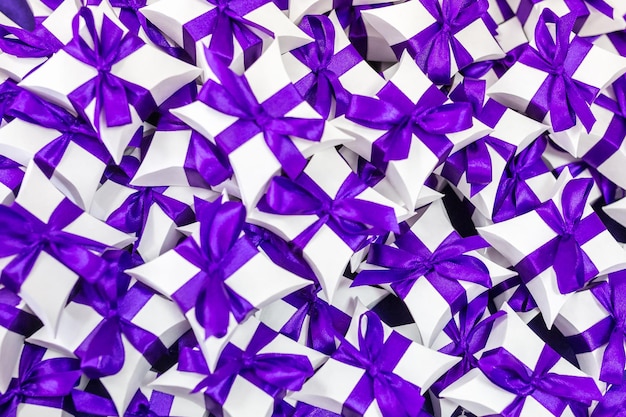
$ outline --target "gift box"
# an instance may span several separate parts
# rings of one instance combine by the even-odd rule
[[[551,126],[551,137],[563,148],[575,155],[575,145],[578,141],[583,130],[590,132],[596,120],[589,107],[597,96],[600,90],[611,83],[626,71],[626,61],[622,56],[614,55],[571,34],[576,17],[570,14],[560,18],[553,11],[546,9],[541,15],[535,30],[536,43],[526,47],[515,64],[487,92],[489,96],[512,109],[520,111],[537,120],[544,121]],[[557,26],[554,40],[547,28],[552,25]],[[602,62],[601,66],[596,64]]]
[[[1,206],[4,235],[1,263],[1,283],[20,296],[43,323],[55,331],[62,310],[77,279],[94,280],[104,266],[99,254],[110,248],[122,248],[131,243],[134,239],[94,218],[65,198],[33,163],[27,169],[21,189],[14,203],[10,206]]]
[[[309,263],[325,293],[327,299],[332,301],[340,278],[354,253],[366,246],[368,236],[384,233],[397,230],[398,218],[407,214],[406,210],[383,197],[363,183],[334,149],[317,152],[311,159],[301,175],[294,180],[284,177],[274,177],[270,183],[267,193],[259,203],[258,209],[249,212],[249,222],[265,227],[293,244]]]
[[[516,274],[499,266],[475,251],[487,247],[487,243],[479,237],[461,238],[452,226],[442,202],[438,200],[422,210],[418,218],[409,230],[397,235],[392,245],[376,244],[371,245],[367,259],[353,285],[382,285],[404,300],[419,329],[422,341],[428,348],[437,336],[454,315],[470,301],[486,291],[492,286]]]
[[[467,103],[447,103],[447,99],[427,78],[406,53],[391,78],[377,94],[377,98],[354,95],[345,116],[333,120],[332,124],[353,136],[355,140],[344,145],[368,161],[387,176],[408,209],[414,208],[422,186],[435,168],[447,157],[449,153],[462,148],[491,131],[488,127],[472,117],[471,106]]]
[[[313,38],[314,42],[293,50],[282,56],[286,71],[300,94],[317,112],[327,119],[344,114],[349,104],[351,94],[373,95],[384,86],[384,80],[363,59],[352,45],[343,30],[334,11],[328,17],[322,16],[305,16],[300,24],[303,31]]]
[[[214,0],[208,2],[197,0],[187,0],[183,2],[170,0],[160,0],[141,9],[142,14],[168,36],[185,49],[194,62],[204,70],[203,80],[213,73],[210,67],[206,65],[205,53],[206,49],[219,56],[237,72],[240,73],[257,59],[275,38],[280,46],[280,52],[284,53],[311,42],[311,38],[304,33],[272,2],[268,0],[222,2]]]
[[[559,177],[553,198],[532,211],[509,220],[489,226],[478,228],[479,233],[514,266],[542,312],[546,325],[551,326],[559,311],[574,291],[584,288],[592,279],[604,274],[622,269],[626,260],[626,254],[606,229],[587,201],[592,183],[590,179],[572,179],[569,170],[564,170]]]
[[[498,322],[493,327],[486,346],[477,363],[477,368],[471,370],[443,391],[440,396],[456,402],[477,416],[482,416],[496,414],[506,416],[544,416],[548,417],[578,415],[582,412],[586,413],[592,402],[601,398],[602,394],[596,382],[563,358],[534,334],[510,309],[505,308],[508,313],[505,319]]]
[[[274,264],[265,254],[260,252],[246,236],[241,236],[245,217],[245,209],[241,203],[216,201],[209,203],[196,199],[195,208],[200,225],[199,229],[174,249],[166,252],[152,261],[127,271],[134,277],[176,302],[192,325],[211,369],[214,369],[221,351],[227,343],[238,323],[250,316],[255,308],[261,308],[273,301],[308,285],[310,281],[304,280]]]
[[[80,23],[75,26],[72,40],[60,51],[21,81],[21,86],[70,111],[79,113],[90,122],[111,153],[114,161],[119,162],[126,147],[132,137],[153,110],[182,86],[199,76],[200,70],[159,51],[155,46],[145,44],[142,40],[128,32],[107,3],[103,3],[96,7],[84,7],[79,10]],[[150,63],[151,71],[141,71],[144,63]]]
[[[236,75],[216,60],[212,64],[221,84],[211,80],[204,85],[198,96],[198,100],[189,105],[171,111],[179,118],[213,142],[227,155],[239,186],[244,204],[250,209],[255,206],[272,176],[276,175],[281,168],[292,178],[298,175],[304,168],[307,158],[316,152],[352,140],[349,136],[341,132],[328,123],[302,99],[284,70],[277,43],[273,43],[263,55],[241,76]],[[267,73],[273,73],[271,80],[266,77]]]
[[[452,76],[459,70],[474,62],[493,59],[504,58],[503,53],[482,19],[487,12],[488,1],[464,2],[456,7],[451,7],[447,0],[442,4],[437,0],[425,1],[411,1],[362,12],[364,20],[380,33],[391,47],[399,60],[405,49],[435,84],[448,84]]]
[[[408,339],[386,326],[377,315],[360,305],[356,310],[346,337],[342,339],[338,349],[304,386],[300,391],[291,394],[290,398],[343,415],[364,416],[418,415],[424,402],[422,395],[436,379],[457,363],[459,359],[427,348]],[[419,368],[413,365],[420,362]]]
[[[297,343],[273,331],[252,317],[238,327],[229,344],[224,348],[215,370],[210,373],[199,350],[186,348],[181,351],[178,365],[156,379],[150,386],[163,391],[175,394],[184,393],[202,393],[193,397],[217,416],[243,417],[253,415],[270,417],[276,404],[280,402],[287,392],[300,389],[302,385],[326,359],[324,355]]]

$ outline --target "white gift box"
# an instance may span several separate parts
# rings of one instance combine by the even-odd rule
[[[327,299],[334,300],[334,295],[340,279],[355,250],[327,225],[323,223],[320,228],[302,249],[304,257],[309,263],[316,275],[326,295]],[[333,148],[315,153],[309,162],[303,173],[318,185],[330,199],[335,199],[343,183],[354,174],[348,165]],[[308,228],[320,220],[316,214],[304,215],[284,215],[268,213],[256,209],[249,212],[248,217],[248,222],[267,228],[287,241],[292,241]],[[366,188],[353,198],[382,205],[393,210],[396,218],[406,216],[407,211],[370,188]]]
[[[281,169],[281,164],[272,152],[265,141],[263,132],[259,132],[228,155],[245,205],[249,209],[255,206],[262,194],[267,183]],[[262,104],[279,92],[291,84],[281,60],[278,45],[275,41],[268,49],[244,74],[257,101]],[[186,106],[172,110],[172,113],[213,142],[217,136],[239,120],[238,118],[228,115],[210,107],[201,101],[196,101]],[[317,142],[290,136],[291,140],[303,157],[307,158],[319,151],[348,142],[353,139],[326,122],[321,139]],[[307,102],[303,101],[287,113],[286,117],[321,120],[321,117]],[[272,78],[266,75],[272,73]]]
[[[208,412],[204,404],[200,405],[195,401],[190,399],[188,395],[173,395],[164,393],[153,388],[149,385],[153,384],[160,375],[150,370],[143,381],[143,384],[140,390],[151,403],[155,401],[158,406],[163,402],[164,396],[171,397],[170,402],[170,406],[168,415],[172,416],[189,417],[208,417]]]
[[[405,49],[404,43],[434,24],[438,23],[435,17],[430,14],[420,1],[407,1],[407,2],[369,10],[362,11],[364,21],[373,27],[396,52],[396,56],[400,58],[400,51]],[[483,21],[478,18],[456,33],[453,36],[472,57],[474,62],[501,58],[505,56],[498,44]],[[460,69],[454,55],[450,52],[450,78]],[[411,55],[419,54],[420,52],[407,47]]]
[[[61,314],[56,335],[48,328],[44,327],[29,338],[28,342],[58,350],[72,356],[85,339],[94,331],[104,318],[89,306],[70,301]],[[173,345],[189,328],[189,324],[174,303],[156,294],[151,296],[136,314],[130,320],[132,324],[155,335],[167,347]],[[124,334],[121,335],[124,351],[124,363],[122,369],[116,374],[99,378],[111,397],[120,415],[123,414],[135,393],[140,386],[145,376],[152,366],[144,356],[132,346]]]
[[[417,202],[423,185],[432,172],[440,163],[439,157],[418,137],[412,135],[411,147],[407,158],[403,160],[393,160],[388,162],[386,174],[406,207],[412,208],[417,206]],[[403,92],[414,104],[432,87],[432,83],[419,68],[408,54],[404,53],[400,61],[400,65],[389,81]],[[342,116],[332,121],[333,125],[353,136],[355,140],[344,145],[367,160],[372,161],[372,147],[375,141],[384,135],[386,131],[365,127]],[[491,131],[486,125],[473,118],[473,126],[465,130],[445,135],[452,144],[451,152],[461,149],[477,139],[487,134]]]
[[[425,346],[431,346],[435,339],[456,312],[452,310],[450,303],[429,280],[422,276],[417,279],[403,299],[419,329],[422,341]],[[451,224],[442,201],[438,200],[427,207],[411,227],[410,231],[433,253],[450,234],[456,232]],[[491,261],[476,250],[471,250],[464,254],[475,258],[482,262],[488,270],[492,285],[496,285],[505,280],[515,275],[515,273]],[[457,283],[463,289],[467,303],[489,289],[476,283],[461,280]],[[366,263],[362,265],[362,270],[382,268]],[[393,291],[389,284],[383,284],[384,288]]]
[[[49,254],[43,250],[35,262],[27,280],[22,285],[19,294],[43,323],[55,331],[61,313],[74,286],[78,279],[78,275]],[[60,204],[66,201],[62,193],[58,191],[32,162],[27,169],[22,186],[15,202],[43,222],[48,222],[51,216]],[[65,227],[62,231],[90,239],[108,246],[120,249],[133,242],[134,238],[122,233],[84,212]],[[0,260],[2,268],[6,267],[15,256],[10,256]]]
[[[480,369],[475,368],[448,387],[441,393],[442,397],[455,402],[479,417],[494,414],[501,414],[504,409],[516,399],[516,395],[501,388],[490,381]],[[505,319],[497,321],[492,330],[483,352],[502,347],[531,369],[534,369],[545,345],[506,304],[503,310],[508,313]],[[552,413],[530,395],[525,398],[520,417],[554,417]],[[555,365],[550,369],[549,373],[585,378],[597,382],[563,358],[559,358]],[[573,416],[570,410],[566,409],[562,416]],[[602,383],[597,388],[603,388]]]
[[[352,392],[363,377],[367,375],[366,370],[342,362],[331,356],[312,378],[308,380],[300,391],[292,393],[288,398],[299,401],[340,414],[344,405],[350,397]],[[406,349],[393,368],[393,374],[418,387],[423,395],[426,391],[437,379],[458,362],[459,358],[437,352],[414,342],[406,340]],[[361,323],[369,323],[369,319],[362,315],[368,311],[365,306],[360,303],[357,307],[347,334],[342,343],[348,343],[359,351],[359,331],[363,335],[368,327],[361,327]],[[378,401],[374,399],[363,416],[373,417],[382,416]],[[383,340],[388,341],[390,337],[406,339],[382,322]],[[416,399],[405,399],[412,401]]]
[[[261,308],[282,297],[310,284],[310,281],[305,280],[277,266],[263,252],[257,252],[251,259],[228,277],[224,282],[229,288],[244,299],[254,308]],[[169,250],[152,261],[129,270],[129,274],[164,295],[170,298],[200,272],[200,269],[188,261],[175,250]],[[231,312],[230,316],[227,334],[220,338],[211,336],[207,339],[203,326],[197,322],[194,306],[188,311],[184,312],[194,331],[209,365],[209,369],[214,369],[221,351],[228,342],[237,326],[237,321]],[[199,244],[199,233],[194,233],[187,239],[193,239]]]
[[[223,415],[229,417],[247,417],[252,415],[262,417],[271,417],[274,407],[275,399],[253,383],[241,375],[237,375],[227,395],[226,401],[221,405]],[[168,393],[176,395],[188,395],[207,376],[199,373],[183,371],[173,367],[155,380],[149,387]],[[299,355],[307,359],[315,370],[326,360],[326,356],[295,342],[279,333],[274,338],[268,338],[268,343],[256,353],[260,355],[268,353],[275,354]],[[273,332],[252,316],[239,326],[231,338],[230,343],[239,349],[245,351],[258,332],[267,335]],[[203,391],[188,396],[204,406]]]
[[[136,246],[136,250],[146,262],[152,260],[166,251],[172,249],[183,235],[177,231],[178,225],[175,220],[169,217],[157,201],[152,200],[147,217],[142,219],[144,226],[141,230],[141,236]],[[90,211],[93,216],[105,222],[129,197],[141,192],[141,190],[130,188],[112,181],[106,181],[97,191]],[[215,200],[219,195],[210,190],[194,187],[169,187],[160,194],[157,190],[153,192],[175,200],[186,205],[192,210],[195,196],[205,200]]]
[[[200,74],[200,70],[160,51],[155,46],[144,45],[112,66],[110,74],[123,80],[135,84],[148,91],[158,106],[184,85],[192,81]],[[98,70],[69,55],[65,50],[61,50],[25,78],[19,85],[72,112],[76,111],[68,97],[76,89],[98,76]],[[115,161],[119,162],[134,133],[142,126],[143,122],[133,104],[128,104],[132,121],[126,125],[111,127],[107,125],[104,107],[99,115],[95,114],[96,102],[94,98],[84,109],[77,109],[83,112],[95,128],[99,126],[99,135]],[[101,28],[104,15],[126,34],[127,30],[121,23],[107,3],[103,2],[99,6],[89,9],[93,13],[97,28]],[[81,33],[84,39],[89,39],[83,23]],[[144,70],[147,64],[153,69],[149,71]],[[69,20],[63,20],[65,26]]]
[[[200,0],[160,0],[141,9],[141,13],[164,33],[172,39],[179,45],[184,47],[199,67],[203,69],[203,80],[213,74],[205,59],[205,48],[209,48],[213,35],[209,33],[210,27],[202,19],[211,20],[210,16],[217,13],[213,4]],[[280,52],[284,53],[310,42],[311,38],[299,29],[272,1],[268,1],[253,10],[240,17],[270,31],[280,46]],[[232,67],[239,73],[244,71],[244,53],[235,36],[233,36],[234,52]],[[249,26],[254,34],[259,36],[265,50],[272,41],[272,37],[253,26]],[[239,7],[245,6],[247,2],[239,2],[238,6],[234,3],[235,10]],[[190,24],[194,26],[200,25],[202,29],[190,28]],[[230,13],[237,14],[232,9],[228,9]]]
[[[506,221],[477,229],[480,235],[514,265],[518,265],[521,261],[558,236],[554,230],[534,211],[527,213]],[[553,265],[532,277],[524,277],[527,287],[542,313],[546,325],[550,328],[560,310],[572,294],[562,294],[559,290]],[[626,265],[626,253],[618,244],[607,230],[603,228],[601,232],[585,242],[580,247],[598,271],[597,276],[623,269]],[[562,209],[561,195],[565,187],[571,180],[570,170],[564,170],[558,180],[552,200],[560,212]],[[584,210],[581,218],[582,222],[590,216],[597,216],[589,204],[585,204]]]

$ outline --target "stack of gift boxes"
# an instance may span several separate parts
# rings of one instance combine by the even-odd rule
[[[26,0],[35,17],[34,27],[24,28],[0,14],[0,417],[357,417],[618,417],[626,414],[626,5],[620,0]]]

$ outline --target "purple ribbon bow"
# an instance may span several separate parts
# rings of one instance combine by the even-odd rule
[[[589,133],[596,120],[589,107],[600,90],[572,78],[573,74],[583,61],[591,48],[591,44],[577,37],[570,42],[570,36],[576,20],[576,15],[571,13],[561,18],[548,8],[542,12],[535,30],[535,40],[537,49],[528,46],[520,56],[519,62],[548,73],[546,79],[535,94],[527,108],[526,113],[537,120],[542,121],[549,111],[553,130],[557,132],[565,130],[574,126],[578,117]],[[556,36],[554,41],[548,27],[552,23],[556,28]]]
[[[14,118],[7,113],[12,109],[14,100],[21,92],[26,91],[18,87],[14,81],[10,79],[8,79],[1,84],[0,85],[0,118],[10,121]]]
[[[557,235],[552,239],[520,261],[515,267],[523,281],[527,283],[552,265],[555,272],[558,289],[561,294],[567,294],[578,290],[584,287],[586,283],[597,275],[598,271],[588,255],[582,250],[582,246],[606,229],[598,216],[594,213],[582,219],[588,196],[593,184],[592,179],[573,179],[564,188],[561,198],[562,215],[552,200],[547,201],[537,208],[536,212],[542,219]]]
[[[591,352],[606,344],[607,346],[604,353],[600,373],[600,380],[613,384],[621,384],[623,380],[623,373],[626,362],[626,354],[624,350],[624,345],[626,338],[626,271],[620,271],[609,275],[609,281],[596,286],[590,290],[601,305],[610,315],[600,321],[584,332],[567,338],[575,353]]]
[[[113,66],[143,46],[144,42],[130,32],[124,35],[123,31],[107,16],[103,17],[101,33],[98,33],[92,12],[89,8],[83,6],[73,23],[73,29],[74,37],[63,50],[78,60],[96,69],[98,74],[68,95],[77,112],[84,114],[84,110],[95,97],[95,122],[96,130],[100,131],[100,114],[104,112],[107,127],[112,127],[125,125],[132,122],[130,107],[131,103],[142,119],[146,119],[157,106],[150,92],[142,87],[125,80],[110,72]],[[93,48],[81,37],[79,29],[80,17],[83,18],[89,34],[94,44]]]
[[[0,0],[0,11],[14,22],[25,29],[31,31],[35,29],[35,18],[27,0]]]
[[[604,395],[595,408],[590,417],[622,417],[626,411],[626,383],[624,383],[624,375],[620,384],[613,384],[609,390]]]
[[[480,370],[496,385],[518,396],[514,401],[503,410],[502,415],[506,417],[520,417],[526,398],[530,396],[534,398],[554,415],[558,416],[562,414],[567,405],[583,404],[588,407],[593,401],[601,399],[602,395],[592,378],[556,374],[550,371],[561,358],[559,354],[546,345],[540,355],[534,370],[532,370],[509,352],[503,348],[497,348],[484,353],[478,363]]]
[[[0,288],[0,326],[12,332],[28,337],[40,328],[42,327],[42,323],[35,315],[28,313],[22,309],[17,307],[21,303],[21,298],[6,288]]]
[[[473,63],[474,59],[460,42],[453,36],[484,15],[489,7],[487,0],[445,0],[441,3],[437,0],[418,0],[436,21],[413,37],[406,41],[392,46],[395,53],[399,59],[405,49],[409,52],[419,66],[435,84],[449,84],[452,75],[450,49],[458,68],[461,69]]]
[[[266,194],[258,205],[259,210],[270,213],[285,215],[318,215],[318,220],[308,227],[293,240],[293,244],[298,248],[303,249],[324,224],[330,228],[353,249],[357,250],[367,236],[383,234],[389,231],[399,231],[395,214],[392,208],[376,203],[357,198],[367,187],[354,173],[350,173],[339,189],[334,199],[330,196],[312,179],[307,175],[303,173],[295,181],[285,177],[273,177],[269,185]]]
[[[363,60],[355,49],[349,46],[339,51],[334,51],[335,35],[335,29],[331,20],[326,16],[321,15],[317,16],[306,15],[302,20],[299,27],[314,39],[314,42],[291,51],[291,54],[312,70],[311,72],[297,82],[295,86],[298,91],[307,102],[326,119],[330,117],[333,106],[333,99],[335,104],[334,117],[344,114],[349,104],[351,95],[340,82],[339,77]]]
[[[150,362],[154,363],[167,353],[167,349],[157,336],[133,323],[132,319],[150,299],[155,294],[144,285],[137,283],[129,289],[130,277],[122,271],[143,263],[137,256],[124,251],[113,251],[104,253],[103,257],[108,263],[108,269],[93,283],[85,283],[74,299],[75,302],[91,306],[104,318],[100,322],[75,351],[81,362],[81,369],[90,379],[116,374],[122,369],[125,358],[122,336]]]
[[[404,299],[412,289],[417,280],[423,277],[428,280],[442,296],[450,303],[450,307],[453,312],[459,311],[466,303],[465,290],[458,280],[470,282],[489,288],[491,284],[491,279],[487,268],[482,261],[473,256],[465,255],[466,252],[487,247],[487,243],[478,236],[462,238],[455,232],[451,233],[433,252],[412,232],[406,232],[395,241],[397,248],[381,244],[371,244],[368,256],[368,263],[388,268],[384,270],[365,270],[360,272],[351,286],[390,284],[399,297]]]
[[[375,399],[383,417],[413,417],[418,415],[424,402],[420,387],[409,382],[394,373],[395,368],[412,342],[395,331],[385,340],[381,319],[374,313],[369,311],[360,315],[358,334],[358,348],[343,339],[337,351],[332,355],[333,359],[364,370],[364,374],[358,382],[343,405],[342,415],[351,417],[363,415]],[[368,323],[364,327],[364,319]]]
[[[193,237],[189,237],[176,247],[175,251],[192,264],[201,270],[171,296],[185,313],[195,306],[195,317],[205,330],[206,337],[223,337],[227,330],[231,312],[240,323],[254,307],[226,284],[225,280],[233,274],[253,257],[258,254],[258,250],[246,236],[239,237],[243,229],[245,220],[245,208],[241,203],[229,202],[222,203],[220,199],[211,204],[196,198],[195,205],[200,226],[200,243],[198,244]]]
[[[271,0],[207,0],[207,2],[215,6],[215,8],[185,24],[183,29],[183,46],[190,56],[195,57],[196,41],[212,34],[208,49],[227,65],[232,62],[234,55],[234,39],[236,39],[244,53],[244,62],[247,69],[262,53],[262,38],[256,33],[260,32],[272,38],[274,34],[265,27],[247,19],[244,16],[269,2]]]
[[[3,232],[0,244],[0,257],[16,255],[4,268],[0,275],[0,282],[15,293],[19,293],[22,285],[28,277],[40,253],[46,252],[81,277],[88,281],[92,281],[100,277],[105,268],[105,264],[100,257],[91,251],[101,253],[107,248],[104,244],[62,230],[77,219],[84,212],[65,198],[52,213],[47,223],[43,222],[38,218],[16,203],[10,206],[0,206],[0,228]]]
[[[207,408],[218,417],[223,416],[221,408],[226,401],[232,386],[237,376],[243,377],[264,391],[276,400],[281,400],[287,390],[297,391],[301,389],[305,381],[313,375],[314,370],[310,361],[306,356],[282,353],[258,353],[276,337],[276,333],[261,323],[246,348],[242,350],[231,343],[227,344],[220,356],[215,372],[210,373],[200,351],[185,348],[181,351],[178,370],[192,372],[208,375],[194,388],[193,392],[204,391]]]
[[[288,175],[294,179],[304,169],[307,161],[294,144],[290,136],[317,142],[321,140],[325,124],[324,119],[304,119],[284,116],[291,110],[303,102],[301,96],[292,84],[287,85],[274,95],[262,103],[258,102],[245,76],[240,76],[232,72],[209,54],[207,58],[222,84],[210,80],[204,85],[198,96],[198,100],[210,107],[228,115],[239,119],[215,137],[216,143],[225,153],[229,154],[261,132],[267,145]]]
[[[420,98],[417,103],[413,103],[401,90],[389,81],[378,94],[379,99],[357,95],[353,95],[346,115],[347,119],[367,127],[387,131],[372,144],[372,163],[378,168],[384,171],[389,161],[406,159],[409,154],[413,135],[426,144],[429,149],[441,160],[446,157],[452,148],[452,142],[444,135],[468,129],[472,126],[472,109],[469,103],[454,103],[444,104],[448,98],[433,85]]]
[[[12,379],[7,390],[0,395],[0,417],[16,417],[18,413],[18,407],[20,403],[27,403],[56,408],[61,408],[63,404],[63,398],[70,393],[81,377],[81,373],[76,359],[64,358],[58,358],[42,360],[46,349],[30,344],[25,344],[20,359],[18,377]]]
[[[49,57],[63,47],[63,44],[42,25],[43,17],[35,18],[36,25],[30,30],[26,30],[16,27],[0,25],[0,50],[11,55],[22,58],[32,58]]]

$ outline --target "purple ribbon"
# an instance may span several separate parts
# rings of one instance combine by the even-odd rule
[[[0,275],[0,282],[15,293],[19,293],[22,285],[28,277],[40,253],[45,252],[56,259],[78,275],[88,281],[92,281],[101,276],[105,266],[101,258],[92,251],[100,253],[106,249],[105,245],[87,238],[63,231],[63,229],[79,217],[84,212],[65,198],[56,208],[46,224],[16,203],[10,206],[0,206],[0,230],[3,230],[3,238],[0,242],[0,257],[16,255],[10,263],[5,266]]]
[[[587,170],[594,182],[601,192],[603,198],[607,204],[609,204],[616,201],[618,193],[618,186],[611,181],[598,171],[595,167],[590,165],[583,159],[565,165],[554,170],[554,172],[558,175],[567,167],[574,178],[578,177],[582,173]]]
[[[295,181],[285,177],[273,177],[269,184],[267,192],[258,205],[259,210],[273,214],[288,215],[318,215],[318,220],[308,227],[293,240],[295,247],[303,249],[323,225],[327,226],[341,238],[352,250],[357,250],[367,236],[383,234],[389,231],[398,231],[397,219],[392,208],[376,203],[357,198],[367,187],[354,173],[350,173],[339,189],[334,199],[330,196],[312,179],[307,175],[303,173]]]
[[[293,50],[291,54],[312,70],[294,85],[304,99],[319,113],[327,120],[335,103],[334,116],[336,117],[344,114],[349,104],[351,95],[340,82],[338,78],[363,60],[355,49],[349,46],[339,51],[334,51],[335,35],[335,29],[330,19],[322,15],[316,16],[306,15],[299,26],[307,34],[313,38],[314,42]]]
[[[178,368],[182,371],[193,372],[208,375],[194,388],[193,392],[198,392],[204,389],[205,401],[208,409],[218,417],[223,417],[222,406],[226,401],[237,375],[244,378],[264,391],[276,400],[281,400],[287,390],[297,391],[301,389],[304,382],[314,374],[314,370],[308,358],[303,355],[280,353],[258,353],[276,337],[276,333],[261,323],[244,351],[231,343],[227,344],[220,356],[215,372],[210,373],[200,351],[185,348],[181,351]]]
[[[541,158],[547,144],[546,138],[542,136],[521,152],[514,158],[510,160],[501,179],[495,198],[493,210],[493,221],[498,222],[507,220],[519,215],[529,212],[539,206],[541,202],[532,189],[525,180],[550,172],[548,168]]]
[[[502,415],[506,417],[520,417],[526,398],[530,396],[540,403],[554,415],[558,416],[562,414],[567,405],[579,403],[589,407],[593,401],[601,399],[602,395],[592,378],[556,374],[550,371],[561,358],[559,354],[546,345],[540,355],[534,370],[532,370],[517,358],[503,348],[497,348],[484,353],[478,363],[480,369],[494,384],[516,395],[516,399],[503,410]]]
[[[289,177],[295,178],[306,166],[307,161],[294,144],[290,136],[317,142],[321,140],[325,124],[324,119],[305,119],[284,116],[303,101],[293,84],[289,84],[262,103],[258,102],[245,76],[238,76],[209,55],[207,58],[221,83],[210,80],[204,85],[198,96],[198,100],[210,107],[228,115],[239,119],[215,137],[215,141],[221,150],[229,154],[261,132],[266,143]]]
[[[584,0],[585,4],[591,6],[597,10],[601,13],[612,19],[614,18],[613,13],[614,15],[614,10],[612,6],[608,4],[605,0]]]
[[[109,152],[98,137],[97,133],[93,129],[90,124],[80,117],[75,117],[65,110],[22,90],[15,98],[11,107],[8,112],[12,117],[43,127],[59,131],[60,135],[38,151],[33,159],[49,179],[61,161],[68,147],[72,142],[81,147],[107,165],[111,158]]]
[[[138,390],[132,399],[125,412],[123,417],[169,417],[174,397],[170,395],[157,391],[152,391],[149,399],[143,394],[141,390]],[[71,393],[72,407],[68,411],[76,417],[110,416],[117,415],[114,403],[108,398],[89,392],[74,390]]]
[[[104,111],[107,126],[112,127],[125,125],[132,122],[130,108],[131,103],[142,119],[146,119],[157,106],[150,92],[144,88],[123,79],[111,73],[111,67],[136,51],[145,44],[142,40],[129,32],[124,36],[122,29],[106,16],[103,17],[102,26],[99,36],[92,12],[89,8],[83,7],[73,22],[73,29],[74,37],[63,50],[78,60],[96,69],[98,74],[72,92],[68,97],[78,112],[84,114],[84,110],[95,97],[95,122],[96,130],[100,131],[100,114]],[[80,36],[79,27],[79,17],[83,18],[87,29],[94,44],[93,48]]]
[[[0,182],[6,186],[10,189],[16,194],[20,187],[24,176],[24,172],[21,168],[21,165],[7,158],[0,156]]]
[[[433,85],[420,98],[417,103],[413,103],[401,90],[389,81],[378,94],[379,99],[357,95],[352,96],[351,102],[346,114],[346,118],[354,122],[370,128],[387,131],[372,144],[372,163],[378,168],[384,171],[389,161],[406,159],[409,154],[413,135],[426,144],[429,149],[441,160],[447,157],[453,145],[445,135],[467,129],[472,126],[472,109],[468,103],[454,103],[444,104],[448,98]]]
[[[358,349],[343,338],[339,347],[331,357],[340,362],[365,370],[365,372],[356,385],[343,405],[342,415],[349,417],[362,416],[375,399],[383,417],[408,417],[418,415],[424,401],[419,387],[403,379],[394,373],[394,369],[402,358],[412,342],[394,331],[385,341],[381,319],[374,313],[369,311],[359,316],[358,343]],[[365,318],[368,321],[365,328],[364,323]]]
[[[430,251],[422,241],[412,232],[407,232],[399,237],[395,242],[396,247],[379,244],[371,244],[367,263],[388,268],[384,270],[365,270],[360,272],[353,282],[352,286],[391,284],[392,288],[400,298],[404,299],[412,289],[417,280],[423,277],[447,300],[453,313],[459,311],[467,302],[464,289],[459,280],[474,283],[488,288],[491,287],[491,279],[487,268],[481,260],[464,253],[489,246],[480,236],[461,238],[455,231],[445,238],[434,252]]]
[[[626,385],[623,378],[621,383],[612,385],[610,389],[606,392],[595,408],[590,417],[618,417],[623,416],[626,411]]]
[[[0,288],[0,326],[12,332],[28,337],[40,328],[43,327],[41,321],[35,316],[17,307],[21,303],[21,298],[6,288]]]
[[[333,8],[336,13],[341,26],[347,31],[349,39],[351,43],[364,60],[368,54],[368,36],[365,23],[362,17],[361,11],[374,9],[388,6],[394,4],[390,2],[368,5],[353,5],[351,0],[333,0]]]
[[[489,6],[487,0],[445,0],[441,3],[437,0],[418,0],[436,21],[408,40],[392,46],[395,53],[399,59],[405,49],[409,52],[419,66],[435,84],[449,84],[451,76],[451,49],[457,67],[461,69],[473,63],[474,59],[463,45],[455,38],[456,34],[478,19],[482,18],[486,13]]]
[[[0,25],[0,50],[5,53],[22,58],[32,58],[49,57],[63,47],[63,44],[42,25],[43,17],[36,17],[35,24],[32,30],[26,30],[16,27]]]
[[[16,417],[19,403],[27,403],[50,407],[61,408],[63,404],[63,398],[70,393],[81,377],[81,373],[76,359],[64,358],[58,358],[42,360],[47,349],[25,343],[20,359],[18,377],[12,379],[7,390],[0,397],[0,417]]]
[[[0,0],[0,11],[6,16],[21,27],[29,31],[35,30],[35,18],[27,0]]]
[[[195,206],[200,227],[200,245],[191,236],[176,247],[175,251],[189,262],[201,270],[171,296],[185,313],[195,306],[195,316],[199,323],[205,330],[206,338],[213,336],[222,337],[226,334],[231,312],[240,323],[254,307],[226,284],[225,280],[233,274],[259,252],[247,237],[239,237],[243,229],[245,220],[245,208],[241,203],[229,202],[222,203],[220,199],[211,204],[196,198]]]
[[[269,2],[271,0],[206,0],[216,8],[190,21],[183,26],[183,47],[191,57],[196,57],[196,42],[201,39],[211,34],[212,36],[208,49],[228,65],[232,62],[234,55],[234,40],[236,39],[244,53],[244,62],[247,69],[262,53],[262,39],[255,31],[260,32],[272,38],[274,37],[274,33],[262,26],[245,18],[247,14]]]
[[[591,352],[602,346],[607,344],[603,357],[600,375],[600,380],[613,384],[621,384],[623,380],[623,373],[626,362],[626,354],[624,350],[624,344],[626,340],[626,271],[620,271],[609,275],[609,281],[594,287],[590,290],[601,305],[610,315],[583,332],[567,338],[575,353]]]
[[[600,90],[572,78],[574,73],[584,60],[592,45],[576,36],[570,43],[570,36],[577,16],[571,13],[561,18],[547,8],[542,12],[535,30],[535,39],[537,50],[528,46],[520,56],[519,62],[548,73],[547,77],[533,97],[526,110],[527,114],[541,122],[549,111],[552,125],[555,132],[564,131],[574,126],[578,117],[589,133],[596,120],[589,107]],[[548,24],[554,24],[556,28],[556,38],[554,41],[548,28]]]
[[[565,186],[561,198],[562,216],[554,202],[550,200],[544,203],[535,210],[542,220],[558,235],[520,261],[515,267],[523,281],[527,283],[551,266],[555,271],[558,288],[561,294],[567,294],[578,290],[584,287],[586,283],[598,274],[597,269],[587,254],[583,251],[582,246],[606,229],[597,215],[593,213],[583,219],[582,217],[588,196],[593,184],[592,179],[573,179]]]
[[[130,344],[142,354],[149,363],[153,364],[167,353],[167,349],[157,336],[133,323],[133,319],[155,293],[142,284],[137,283],[129,289],[130,277],[123,272],[142,263],[141,259],[124,251],[111,251],[103,255],[108,267],[94,283],[85,283],[74,299],[75,302],[91,306],[103,318],[76,350],[75,354],[80,358],[82,371],[91,379],[116,374],[122,369],[125,358],[122,336],[126,337]]]
[[[6,79],[3,83],[0,84],[0,118],[10,121],[14,118],[8,114],[8,113],[12,108],[15,97],[23,91],[27,91],[18,87],[14,81],[10,79]]]

